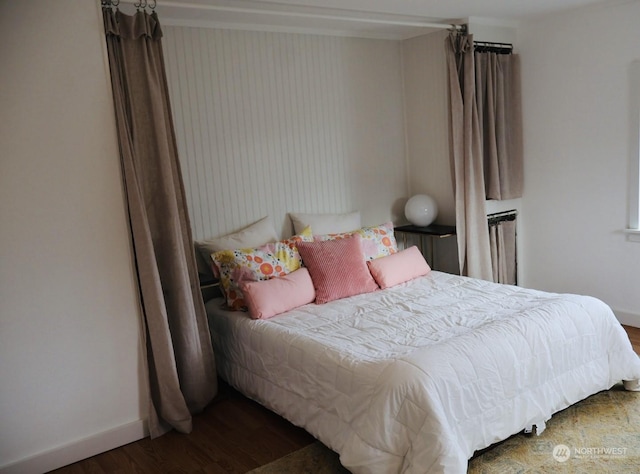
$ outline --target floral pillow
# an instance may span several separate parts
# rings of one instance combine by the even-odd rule
[[[272,222],[271,217],[267,216],[238,231],[221,236],[204,240],[195,241],[195,245],[198,251],[197,259],[198,263],[198,272],[206,276],[213,276],[218,279],[217,269],[211,262],[210,255],[215,252],[228,249],[258,247],[270,242],[274,242],[278,241],[278,236]]]
[[[241,282],[266,280],[286,275],[300,268],[303,263],[298,250],[296,244],[303,241],[313,241],[311,230],[308,226],[303,232],[288,239],[268,244],[255,248],[251,248],[217,251],[210,256],[219,270],[221,287],[225,296],[227,306],[233,310],[246,310],[247,306],[240,287]]]
[[[362,247],[366,262],[367,261],[390,255],[398,252],[397,243],[394,234],[394,227],[392,221],[387,223],[371,227],[365,227],[351,232],[332,234],[318,235],[314,235],[314,241],[324,241],[342,239],[358,233],[362,238]]]

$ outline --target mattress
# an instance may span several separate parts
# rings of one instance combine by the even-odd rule
[[[639,390],[640,362],[622,328],[607,305],[593,297],[547,293],[432,271],[430,274],[395,287],[319,305],[309,304],[267,320],[252,320],[244,313],[220,310],[220,300],[211,300],[206,304],[219,375],[238,390],[306,430],[339,454],[341,463],[353,473],[466,473],[468,459],[477,451],[535,424],[540,430],[552,414],[624,380],[626,389]]]

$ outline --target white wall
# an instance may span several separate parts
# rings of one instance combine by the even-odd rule
[[[518,44],[522,56],[525,165],[525,195],[523,201],[524,216],[522,242],[524,267],[523,284],[541,289],[595,295],[612,306],[621,320],[640,326],[640,242],[628,242],[621,230],[626,227],[629,159],[631,135],[630,124],[629,68],[632,60],[640,58],[640,2],[610,2],[604,5],[588,7],[525,24],[519,29]]]
[[[455,202],[450,162],[448,84],[445,41],[449,31],[440,31],[402,41],[402,61],[404,88],[404,103],[406,130],[407,170],[408,195],[427,194],[435,200],[439,208],[435,224],[455,225]],[[407,238],[407,246],[417,244],[433,245],[434,261],[427,262],[433,267],[439,270],[459,274],[457,246],[456,238],[432,239],[426,242],[429,238],[418,239],[414,235],[412,239]]]
[[[139,438],[144,434],[142,418],[146,418],[146,382],[140,359],[139,312],[133,274],[110,90],[103,51],[102,21],[98,3],[84,0],[0,2],[0,99],[0,416],[0,472],[43,472]]]
[[[442,31],[413,38],[402,42],[407,147],[408,177],[409,195],[422,193],[427,194],[434,198],[438,205],[437,224],[455,225],[455,203],[451,172],[449,142],[448,88],[447,65],[445,53],[445,40],[449,31]]]
[[[402,207],[407,197],[400,45],[397,41],[299,34],[165,26],[163,41],[178,143],[194,236],[200,238],[224,234],[244,226],[266,215],[270,215],[283,235],[290,235],[292,229],[286,212],[334,212],[361,211],[363,225],[374,225],[402,218]]]
[[[473,35],[475,41],[500,43],[513,44],[515,50],[517,50],[517,22],[511,22],[479,17],[470,17],[468,20],[468,32]]]

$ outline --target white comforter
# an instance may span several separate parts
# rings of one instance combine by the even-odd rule
[[[625,379],[627,389],[638,389],[640,359],[633,351],[626,334],[606,304],[592,297],[546,293],[435,272],[429,275],[389,289],[320,305],[310,304],[268,320],[251,321],[245,314],[216,310],[217,300],[209,301],[210,327],[220,375],[242,392],[305,429],[339,454],[341,463],[353,473],[464,473],[474,451],[488,446],[536,423],[541,428],[553,413]]]

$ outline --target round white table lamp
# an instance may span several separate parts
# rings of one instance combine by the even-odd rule
[[[422,194],[418,194],[410,198],[405,205],[405,216],[410,223],[414,225],[424,227],[429,225],[436,219],[438,212],[437,202],[430,196]]]

